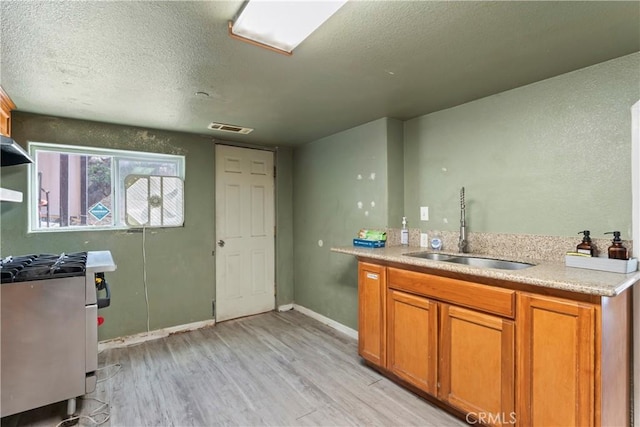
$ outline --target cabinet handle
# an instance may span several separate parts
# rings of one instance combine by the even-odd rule
[[[366,277],[369,279],[377,280],[379,278],[378,274],[372,273],[367,273]]]

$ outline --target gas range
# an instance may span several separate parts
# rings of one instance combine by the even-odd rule
[[[87,252],[78,252],[67,254],[34,254],[18,256],[9,256],[0,260],[0,283],[5,283],[29,281],[81,276],[85,275],[87,256]]]
[[[98,309],[109,307],[111,298],[110,286],[105,279],[105,272],[116,271],[116,266],[109,251],[90,251],[58,254],[37,254],[6,257],[0,260],[1,285],[0,314],[0,366],[2,374],[0,378],[0,416],[3,417],[52,403],[67,400],[67,415],[75,413],[76,397],[92,392],[96,388],[98,361]]]

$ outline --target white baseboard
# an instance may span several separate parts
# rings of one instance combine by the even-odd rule
[[[290,303],[292,304],[287,304],[279,306],[278,305],[277,311],[280,312],[289,311],[294,309],[294,304]]]
[[[130,346],[157,339],[166,337],[172,334],[177,333],[191,331],[215,325],[215,319],[196,322],[165,328],[148,332],[144,332],[132,335],[112,339],[99,342],[98,345],[98,351],[102,351],[108,349],[118,348]]]
[[[334,320],[324,316],[305,307],[293,303],[293,309],[297,311],[323,323],[345,334],[354,339],[358,339],[358,333],[357,331],[342,324]]]
[[[215,325],[215,320],[210,320],[202,321],[160,329],[112,339],[98,342],[98,351],[116,348],[126,347],[166,337],[175,333],[185,332]],[[278,306],[277,310],[281,312],[288,311],[293,309],[343,333],[355,339],[359,338],[357,331],[329,318],[300,305],[294,304],[287,304]]]

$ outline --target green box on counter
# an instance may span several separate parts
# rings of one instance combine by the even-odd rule
[[[387,236],[385,231],[378,230],[374,230],[360,229],[358,233],[358,239],[366,240],[379,241],[387,241]]]

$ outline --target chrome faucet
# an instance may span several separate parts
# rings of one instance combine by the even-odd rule
[[[467,253],[467,244],[468,244],[466,236],[466,231],[465,208],[465,190],[463,186],[460,191],[460,205],[461,209],[460,224],[460,232],[458,246],[459,252],[463,253]]]

